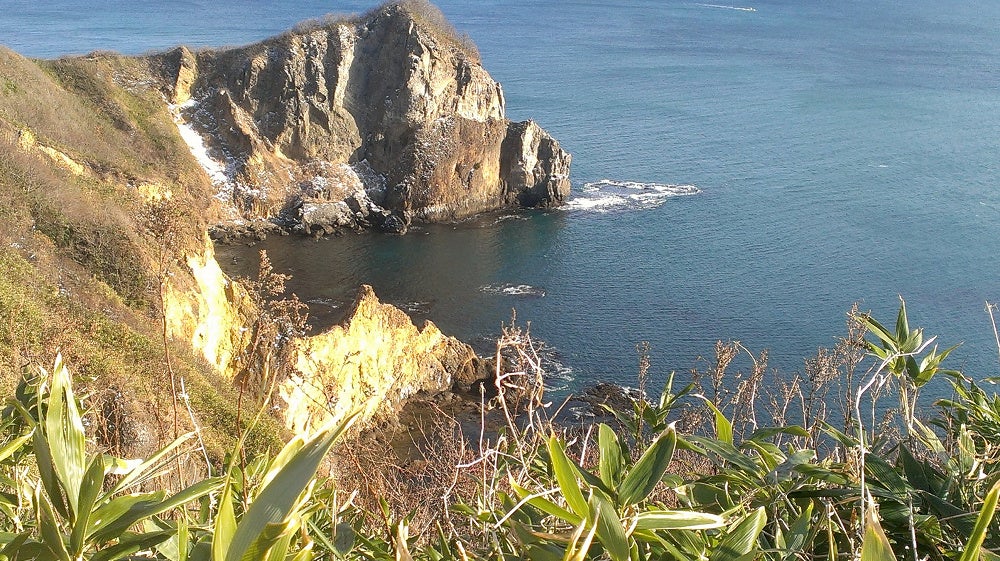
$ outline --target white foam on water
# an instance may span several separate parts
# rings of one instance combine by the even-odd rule
[[[494,222],[494,224],[500,224],[504,222],[511,221],[523,221],[528,220],[527,216],[516,214],[510,214],[499,216]]]
[[[401,309],[409,314],[421,314],[426,315],[430,313],[431,303],[426,301],[409,301],[411,302],[398,303],[394,304],[396,307]]]
[[[505,284],[496,284],[486,285],[479,288],[481,292],[489,294],[500,294],[512,296],[529,297],[544,297],[546,293],[543,289],[525,284],[503,283]]]
[[[567,210],[602,213],[650,209],[659,207],[670,198],[697,194],[702,191],[693,185],[681,185],[604,179],[599,181],[586,183],[577,194],[567,201],[563,208]]]
[[[712,8],[728,9],[733,10],[749,12],[757,12],[756,8],[750,7],[745,7],[725,5],[711,4],[697,3],[696,5],[703,7]]]
[[[339,301],[327,298],[316,298],[307,300],[307,304],[311,304],[320,305],[334,309],[340,308],[343,304]]]

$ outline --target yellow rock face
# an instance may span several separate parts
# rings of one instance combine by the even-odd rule
[[[450,388],[454,377],[466,379],[476,376],[480,363],[470,346],[445,335],[430,321],[418,328],[404,311],[379,301],[370,286],[360,288],[354,308],[344,323],[320,334],[292,341],[296,352],[294,372],[278,386],[276,399],[279,413],[291,431],[310,431],[359,407],[364,407],[364,421],[381,414],[391,414],[404,400],[420,391],[439,391]],[[206,241],[205,252],[188,257],[187,264],[195,284],[188,287],[169,286],[165,300],[166,315],[171,336],[188,341],[206,360],[231,378],[233,358],[239,349],[244,320],[238,310],[244,300],[241,287],[224,276],[215,259],[211,244]]]
[[[238,310],[241,288],[226,277],[215,259],[212,244],[206,239],[204,253],[188,255],[186,263],[194,282],[193,286],[186,287],[168,284],[164,297],[164,311],[170,337],[187,340],[194,349],[221,372],[231,375],[231,365],[243,323]]]
[[[358,407],[364,407],[364,417],[369,418],[381,411],[385,414],[408,397],[421,390],[441,391],[451,386],[451,373],[447,371],[445,364],[450,341],[434,324],[428,322],[419,329],[404,312],[390,305],[380,303],[370,286],[362,286],[353,311],[343,325],[335,327],[324,333],[298,341],[297,374],[282,384],[279,394],[285,405],[284,412],[287,426],[294,431],[311,430]]]

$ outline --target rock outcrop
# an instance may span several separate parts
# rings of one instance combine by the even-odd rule
[[[205,140],[214,159],[224,164],[232,184],[225,193],[243,217],[294,217],[306,231],[335,227],[362,227],[401,232],[411,220],[450,221],[506,206],[550,206],[560,204],[568,193],[570,157],[551,136],[533,122],[513,123],[505,119],[503,90],[480,65],[476,49],[454,32],[434,6],[414,1],[387,5],[361,18],[316,24],[243,48],[193,53],[183,47],[158,57],[181,120],[193,126]]]
[[[476,355],[470,346],[444,334],[429,320],[419,329],[404,312],[390,305],[380,303],[370,286],[362,286],[352,310],[342,324],[320,334],[297,341],[296,372],[280,386],[278,392],[283,402],[281,409],[286,425],[294,432],[309,431],[333,418],[339,418],[358,407],[364,407],[364,417],[390,414],[401,406],[406,399],[420,392],[438,392],[451,389],[455,383],[467,384],[487,377],[486,362]]]

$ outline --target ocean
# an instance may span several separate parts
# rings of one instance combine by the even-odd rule
[[[906,299],[911,321],[945,346],[962,343],[946,363],[978,379],[998,374],[998,349],[984,303],[1000,300],[1000,188],[1000,3],[915,0],[903,4],[887,1],[747,0],[736,5],[682,1],[442,1],[437,3],[454,26],[477,42],[485,67],[504,87],[509,118],[537,120],[573,154],[573,197],[564,209],[489,215],[463,224],[420,227],[403,237],[363,234],[316,241],[275,237],[255,247],[219,247],[220,260],[231,272],[251,271],[254,251],[267,248],[277,268],[294,276],[291,286],[310,305],[318,326],[337,320],[359,283],[373,284],[379,296],[486,350],[513,313],[545,347],[554,387],[571,391],[599,380],[635,385],[637,342],[650,342],[653,377],[707,366],[716,340],[738,340],[751,351],[770,350],[770,365],[785,372],[801,370],[805,358],[844,335],[846,314],[854,302],[891,324],[901,296]],[[360,13],[374,6],[366,2],[183,0],[164,3],[5,0],[0,42],[28,56],[50,57],[96,50],[142,53],[178,45],[217,46],[250,43],[326,13]]]

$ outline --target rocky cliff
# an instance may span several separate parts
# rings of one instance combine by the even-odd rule
[[[503,88],[482,68],[474,47],[455,33],[436,9],[425,2],[391,3],[362,17],[312,24],[257,44],[234,49],[194,53],[184,48],[153,57],[165,78],[178,122],[198,132],[223,197],[232,205],[234,217],[282,217],[296,221],[306,232],[339,227],[371,227],[401,232],[411,220],[448,221],[507,206],[557,206],[568,193],[570,157],[542,128],[531,122],[513,123],[505,118]]]
[[[297,356],[294,374],[283,382],[279,390],[286,425],[295,432],[310,430],[359,407],[364,407],[366,417],[393,413],[408,398],[419,392],[439,392],[460,385],[466,386],[487,376],[486,363],[466,344],[445,335],[430,321],[418,328],[404,312],[390,305],[380,303],[370,286],[362,286],[348,319],[324,333],[297,341]]]

